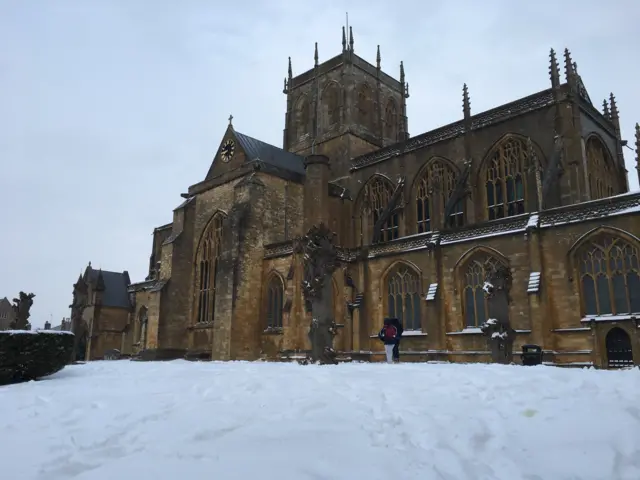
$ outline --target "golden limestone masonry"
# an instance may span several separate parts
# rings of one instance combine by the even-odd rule
[[[169,224],[154,229],[147,279],[131,284],[127,273],[99,271],[89,266],[73,288],[72,323],[78,337],[77,356],[95,360],[116,353],[151,359],[181,358],[227,360],[280,360],[303,355],[310,349],[308,335],[311,318],[302,295],[303,257],[293,246],[312,226],[324,223],[335,233],[341,264],[332,277],[333,307],[338,330],[333,345],[340,358],[379,361],[385,357],[377,334],[386,315],[401,318],[405,330],[401,344],[402,361],[488,362],[492,358],[480,326],[490,318],[483,285],[489,268],[504,268],[512,276],[507,316],[514,334],[514,362],[524,344],[540,344],[548,364],[617,367],[640,363],[640,192],[629,193],[616,100],[612,94],[601,111],[593,104],[568,50],[564,52],[563,78],[553,49],[549,57],[551,87],[488,111],[472,114],[467,86],[463,86],[462,120],[425,133],[410,137],[405,105],[410,94],[401,62],[398,80],[382,70],[379,49],[375,66],[355,53],[352,32],[343,32],[342,52],[321,64],[316,50],[314,68],[294,77],[290,61],[284,88],[286,107],[282,149],[235,130],[231,117],[205,179],[189,187]],[[635,151],[640,150],[640,128],[636,125]]]

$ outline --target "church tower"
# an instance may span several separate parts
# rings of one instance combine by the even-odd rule
[[[294,77],[290,58],[289,60],[288,75],[285,79],[283,92],[288,97],[282,148],[300,155],[321,154],[329,157],[331,165],[331,177],[335,179],[348,174],[351,158],[376,150],[384,146],[405,140],[409,137],[406,112],[406,100],[408,96],[408,86],[405,82],[404,67],[400,63],[400,81],[381,71],[381,59],[379,46],[375,66],[355,54],[352,29],[349,28],[348,40],[344,26],[342,32],[342,53],[320,64],[318,60],[318,46],[316,42],[313,68]]]

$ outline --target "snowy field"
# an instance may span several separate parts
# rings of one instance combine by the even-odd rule
[[[217,363],[103,361],[69,367],[43,381],[0,387],[0,478],[10,480],[112,480],[179,480],[183,479],[248,480],[341,480],[464,479],[591,480],[640,479],[640,370],[608,371],[485,365],[411,364],[345,364],[333,367],[241,362]]]

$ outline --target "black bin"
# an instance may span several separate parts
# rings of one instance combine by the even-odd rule
[[[526,366],[533,366],[542,364],[543,353],[542,348],[538,345],[528,344],[522,346],[522,355],[521,353],[522,364]]]

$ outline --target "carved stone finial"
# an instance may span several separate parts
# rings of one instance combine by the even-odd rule
[[[314,67],[318,67],[318,58],[319,60],[318,51],[318,44],[319,43],[315,42],[314,60]]]
[[[553,48],[551,48],[550,53],[550,65],[549,70],[552,88],[556,88],[560,85],[560,81],[559,66],[557,61],[556,54]]]
[[[400,63],[400,82],[404,87],[405,81],[405,74],[403,62],[402,60]]]
[[[292,73],[292,68],[291,57],[288,57],[288,72],[289,86],[291,85]]]
[[[377,49],[376,64],[377,69],[380,70],[381,68],[381,60],[380,45],[377,45]]]
[[[346,50],[347,41],[346,40],[346,33],[344,25],[342,28],[342,51],[345,52]]]
[[[232,122],[233,118],[233,115],[230,115],[228,119],[229,123],[229,127],[230,126],[232,127],[233,126]]]

